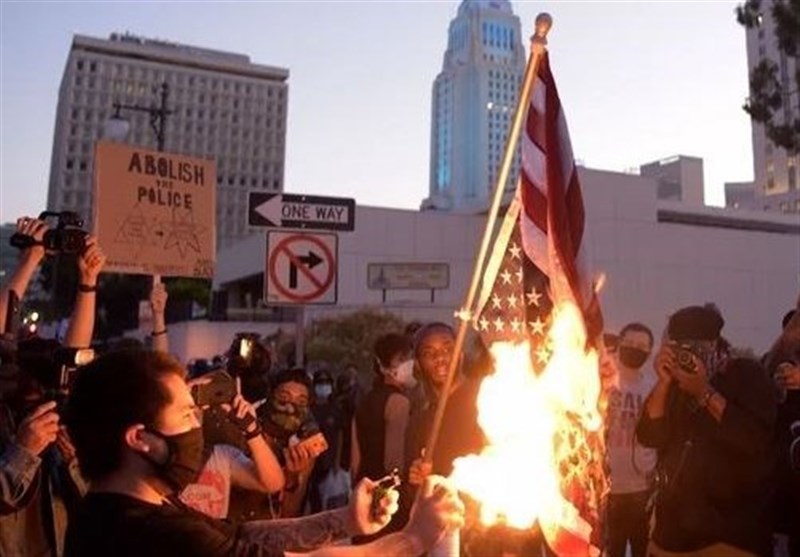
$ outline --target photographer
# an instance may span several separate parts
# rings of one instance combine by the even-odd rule
[[[67,514],[78,497],[87,489],[78,471],[74,448],[60,420],[53,394],[63,390],[61,383],[62,365],[59,361],[60,347],[58,342],[34,338],[20,343],[13,354],[15,372],[0,402],[0,554],[14,556],[50,554],[61,555]],[[5,330],[8,322],[12,329],[17,328],[8,312],[19,311],[8,303],[23,298],[30,280],[46,253],[43,242],[50,227],[41,220],[24,217],[17,221],[17,235],[30,240],[30,245],[21,250],[19,263],[6,287],[0,293],[0,316],[5,336],[14,345],[17,330]],[[97,277],[106,259],[93,237],[85,236],[85,249],[80,253],[77,261],[81,283],[65,340],[66,347],[81,348],[90,345],[94,324],[95,292]]]
[[[668,342],[661,346],[655,360],[657,383],[647,400],[636,433],[641,445],[658,449],[658,480],[654,530],[648,554],[654,557],[686,555],[701,556],[751,557],[771,554],[771,536],[768,512],[771,486],[773,428],[776,412],[773,388],[760,365],[753,360],[731,357],[727,344],[720,335],[724,322],[715,308],[692,306],[680,310],[670,317],[667,329]]]
[[[436,544],[449,530],[463,523],[463,505],[446,483],[429,481],[406,529],[363,547],[326,547],[341,538],[379,531],[389,520],[396,506],[396,493],[375,493],[376,484],[367,479],[356,488],[352,506],[294,520],[256,521],[237,528],[188,509],[174,498],[174,493],[198,475],[204,444],[194,403],[183,377],[184,371],[178,362],[163,354],[144,350],[106,354],[83,369],[76,379],[68,409],[69,423],[83,473],[93,482],[78,519],[68,526],[66,553],[68,557],[96,555],[166,557],[281,556],[308,551],[312,557],[358,557],[372,555],[403,557],[422,554]]]

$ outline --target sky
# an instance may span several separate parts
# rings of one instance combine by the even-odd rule
[[[0,0],[0,223],[39,212],[45,206],[58,90],[73,33],[104,37],[115,31],[246,54],[256,63],[290,69],[285,191],[349,197],[364,205],[417,209],[428,192],[431,86],[442,65],[449,21],[456,16],[458,1],[370,1],[154,2],[19,2]],[[745,31],[735,22],[735,2],[718,1],[664,2],[548,2],[512,1],[526,37],[533,33],[535,14],[547,10],[555,21],[549,36],[551,64],[569,125],[574,153],[580,164],[593,168],[622,171],[679,153],[704,158],[707,204],[724,204],[724,182],[753,180],[750,122],[741,108],[747,94]]]

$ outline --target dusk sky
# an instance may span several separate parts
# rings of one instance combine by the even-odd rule
[[[104,37],[115,31],[246,54],[255,62],[290,69],[285,191],[353,197],[362,205],[417,208],[428,191],[431,84],[441,68],[449,21],[456,15],[458,1],[272,2],[17,2],[2,0],[0,7],[0,221],[7,222],[22,214],[36,214],[45,207],[58,90],[73,33]],[[735,22],[735,2],[515,2],[511,2],[527,37],[532,33],[536,13],[547,10],[555,20],[550,36],[551,63],[565,109],[576,159],[587,167],[621,171],[677,153],[704,158],[707,203],[723,204],[723,182],[752,180],[751,125],[741,107],[747,94],[747,68],[744,30]]]

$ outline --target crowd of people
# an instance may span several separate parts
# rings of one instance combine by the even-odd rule
[[[153,320],[150,348],[111,349],[88,362],[75,360],[79,350],[91,347],[98,276],[106,260],[101,247],[91,235],[76,258],[80,282],[69,327],[62,341],[18,338],[10,317],[46,252],[36,243],[21,251],[19,265],[0,294],[0,324],[3,340],[0,379],[0,556],[164,555],[211,556],[235,555],[396,556],[423,555],[463,525],[462,555],[495,557],[503,553],[490,533],[474,525],[474,503],[459,495],[447,479],[455,458],[480,451],[486,442],[476,419],[480,379],[492,370],[486,350],[471,360],[455,352],[456,332],[446,323],[419,323],[381,336],[372,348],[372,370],[359,370],[351,362],[310,374],[303,368],[281,365],[271,344],[255,333],[237,334],[224,355],[201,365],[184,365],[169,354],[169,335],[164,317],[168,294],[163,284],[154,283],[150,298]],[[605,555],[612,557],[800,556],[800,472],[793,470],[791,448],[800,425],[800,313],[788,313],[770,351],[761,358],[743,357],[723,339],[723,316],[715,306],[692,306],[673,312],[658,343],[648,325],[630,322],[599,347],[607,414],[606,447],[611,489],[605,504]],[[533,535],[515,550],[521,555],[550,555],[539,536]],[[19,232],[40,240],[48,225],[34,218],[18,221]],[[448,399],[435,447],[426,446],[441,397]],[[448,393],[442,392],[453,363],[457,372]],[[361,387],[369,375],[371,388]]]

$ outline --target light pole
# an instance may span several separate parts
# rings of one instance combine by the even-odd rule
[[[173,111],[166,108],[169,95],[169,85],[165,82],[161,83],[159,95],[160,102],[158,106],[144,106],[136,104],[127,104],[117,102],[113,103],[114,115],[104,123],[104,136],[119,141],[124,141],[130,130],[130,122],[121,116],[121,111],[126,110],[149,113],[150,123],[157,140],[157,151],[164,151],[166,120]]]

